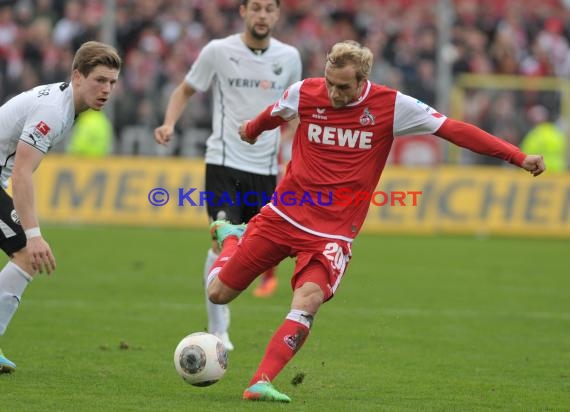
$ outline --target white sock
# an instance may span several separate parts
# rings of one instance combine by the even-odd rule
[[[291,309],[286,318],[287,319],[297,322],[303,325],[309,329],[311,329],[314,318],[315,317],[308,312],[300,310],[295,309]]]
[[[223,304],[221,305],[215,304],[210,301],[207,296],[207,289],[212,280],[219,271],[218,271],[210,276],[210,269],[218,257],[219,256],[210,249],[209,250],[206,259],[204,269],[204,282],[206,293],[206,305],[208,317],[208,333],[219,334],[227,333],[230,321],[230,313],[228,305]]]
[[[28,284],[33,278],[18,266],[10,261],[4,267],[0,272],[0,336],[3,335],[14,314],[17,309],[23,293]]]

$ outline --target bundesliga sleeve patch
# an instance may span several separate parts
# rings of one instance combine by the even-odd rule
[[[46,136],[49,132],[51,130],[50,128],[45,122],[41,121],[35,126],[35,131],[39,132],[41,135]]]
[[[37,145],[37,144],[42,138],[46,138],[47,135],[51,129],[44,121],[40,121],[34,128],[30,136],[34,141],[34,144]]]

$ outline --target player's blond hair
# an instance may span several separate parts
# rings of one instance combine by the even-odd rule
[[[357,41],[347,40],[335,44],[327,55],[326,64],[334,68],[343,68],[348,65],[353,65],[356,70],[356,77],[359,82],[368,77],[371,71],[373,63],[373,54],[369,48],[361,45]]]
[[[83,76],[87,77],[93,70],[96,66],[101,65],[114,69],[121,70],[122,61],[116,49],[113,47],[104,43],[93,41],[89,41],[82,44],[75,54],[72,66],[72,70],[78,70]]]

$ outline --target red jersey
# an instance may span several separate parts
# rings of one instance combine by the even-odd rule
[[[390,88],[367,82],[360,99],[342,108],[333,108],[330,103],[324,78],[311,78],[296,83],[289,87],[279,101],[247,125],[248,135],[256,136],[267,127],[275,127],[275,115],[286,120],[298,116],[300,120],[293,142],[292,157],[285,175],[277,187],[269,207],[293,225],[314,235],[351,241],[360,231],[370,205],[370,200],[355,201],[355,196],[360,193],[372,194],[375,190],[387,159],[395,136],[436,133],[448,119],[424,103]],[[514,154],[520,153],[515,146],[509,145],[471,125],[453,121],[462,126],[460,138],[451,138],[459,128],[450,128],[443,137],[480,153],[490,154],[518,163],[522,162],[520,155],[513,161]]]

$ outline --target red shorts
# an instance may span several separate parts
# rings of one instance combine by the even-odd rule
[[[281,217],[269,207],[265,207],[259,214],[249,221],[247,228],[237,247],[236,251],[224,265],[218,276],[221,281],[232,289],[245,290],[259,275],[288,257],[296,257],[295,270],[290,284],[293,290],[297,289],[307,282],[313,282],[320,286],[324,294],[325,301],[331,299],[341,281],[351,256],[351,244],[347,241],[316,236],[298,229]]]

